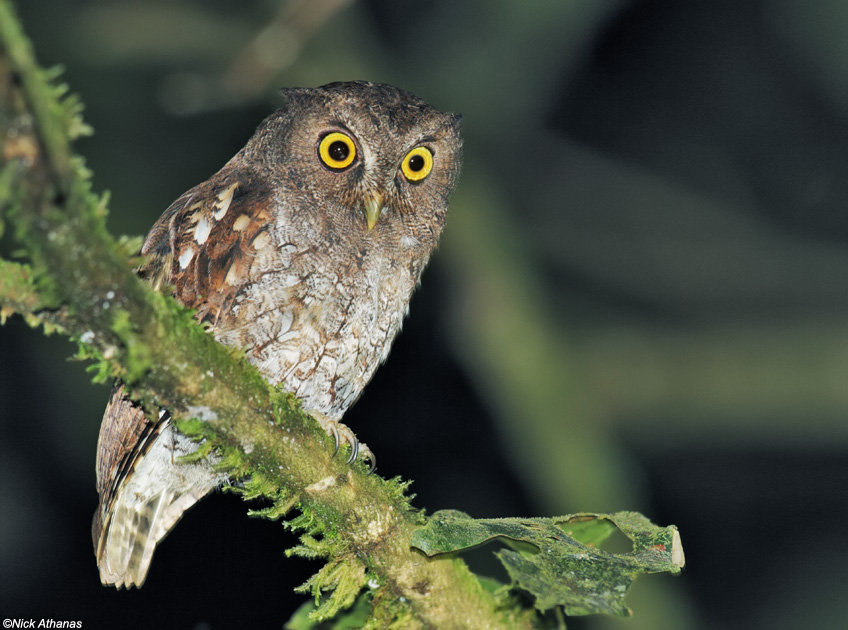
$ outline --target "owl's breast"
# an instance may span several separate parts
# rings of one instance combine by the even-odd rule
[[[248,283],[237,294],[231,310],[220,319],[215,328],[216,337],[224,344],[244,348],[248,359],[272,382],[297,395],[305,408],[338,419],[359,396],[376,369],[387,357],[393,340],[399,330],[417,279],[410,268],[373,249],[347,252],[311,246],[306,247],[284,240],[281,245],[259,252],[251,264]]]

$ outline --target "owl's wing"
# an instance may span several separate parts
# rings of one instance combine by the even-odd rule
[[[215,177],[190,190],[173,203],[152,228],[142,248],[142,253],[152,258],[139,272],[158,289],[165,283],[173,287],[174,296],[186,306],[197,309],[198,319],[214,325],[231,307],[238,290],[246,284],[251,263],[256,253],[271,241],[266,229],[271,225],[273,200],[270,190],[248,171],[224,168]]]
[[[198,447],[172,429],[169,415],[164,411],[156,422],[151,422],[140,407],[125,397],[123,387],[115,388],[105,411],[98,442],[97,465],[97,488],[101,499],[92,524],[92,535],[102,583],[118,586],[142,586],[156,545],[166,536],[187,509],[224,480],[205,463],[177,463],[177,459]],[[177,300],[197,311],[197,317],[214,325],[231,307],[238,290],[247,282],[251,260],[256,250],[267,244],[266,229],[271,219],[271,196],[250,177],[226,167],[214,177],[184,194],[168,208],[151,230],[141,251],[150,258],[138,272],[157,288],[171,287]]]

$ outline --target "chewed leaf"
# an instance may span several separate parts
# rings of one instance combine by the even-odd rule
[[[425,526],[415,532],[412,541],[413,546],[430,555],[460,551],[500,537],[531,544],[536,551],[532,552],[515,549],[503,549],[495,553],[504,565],[514,585],[531,593],[535,598],[536,608],[542,611],[561,605],[568,616],[602,613],[623,616],[631,614],[623,600],[631,583],[641,574],[663,572],[678,574],[684,565],[682,546],[676,526],[657,527],[639,513],[621,512],[610,514],[579,514],[549,518],[474,519],[461,512],[446,510],[435,513]],[[614,554],[599,547],[617,529],[632,542],[632,552]]]

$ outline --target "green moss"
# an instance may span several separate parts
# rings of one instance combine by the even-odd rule
[[[384,588],[379,588],[371,593],[371,613],[367,623],[362,630],[381,630],[385,629],[398,630],[414,629],[423,627],[420,620],[416,618],[408,603],[395,597]]]
[[[123,366],[125,370],[125,380],[130,383],[136,382],[148,371],[152,364],[152,351],[148,343],[138,335],[129,312],[123,309],[112,307],[113,316],[111,330],[124,345],[125,354],[124,355]],[[99,306],[104,309],[108,301]]]
[[[334,617],[340,610],[350,607],[367,581],[364,565],[351,555],[344,554],[331,559],[315,574],[305,583],[295,589],[299,593],[311,593],[316,607],[308,616],[315,621],[322,621]]]
[[[270,506],[260,509],[249,510],[248,515],[252,517],[262,518],[270,520],[278,520],[283,518],[297,505],[298,499],[296,496],[290,496],[284,491],[280,491],[277,497]]]

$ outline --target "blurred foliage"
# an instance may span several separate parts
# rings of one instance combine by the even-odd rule
[[[452,207],[444,244],[415,299],[405,334],[349,419],[389,470],[411,474],[426,505],[454,505],[477,516],[633,508],[680,527],[686,536],[689,565],[684,580],[654,580],[634,587],[632,628],[746,627],[835,627],[837,599],[809,586],[820,566],[837,592],[848,586],[831,548],[808,545],[811,521],[827,540],[841,540],[848,511],[848,397],[843,381],[848,371],[848,212],[848,47],[844,1],[720,0],[708,4],[670,0],[392,2],[253,1],[111,2],[41,0],[18,4],[44,64],[63,63],[98,134],[79,143],[100,187],[113,190],[112,231],[142,234],[172,199],[223,164],[276,102],[277,87],[361,78],[399,84],[443,109],[463,112],[467,168]],[[93,453],[105,390],[87,398],[84,373],[56,362],[69,352],[57,341],[34,338],[23,327],[0,331],[0,474],[4,518],[0,523],[0,591],[8,601],[35,602],[47,576],[86,543],[49,524],[78,522],[93,508]],[[168,594],[179,578],[159,574],[138,594],[65,595],[56,606],[85,602],[107,616],[157,600],[160,609],[145,608],[147,625],[176,615]],[[185,519],[186,540],[198,535],[203,514]],[[94,572],[87,548],[73,570]],[[573,627],[618,627],[616,621],[581,621]],[[36,463],[47,459],[64,472],[60,480]],[[733,521],[717,528],[717,513]]]

